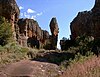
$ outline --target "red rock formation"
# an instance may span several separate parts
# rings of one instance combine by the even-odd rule
[[[52,35],[50,36],[48,31],[44,30],[41,29],[38,24],[37,21],[36,21],[32,19],[19,19],[18,23],[19,29],[19,36],[18,40],[19,44],[23,46],[27,46],[27,45],[33,48],[33,47],[37,46],[35,47],[37,48],[41,47],[39,48],[52,49],[56,49],[57,47],[57,42],[59,30],[56,18],[52,18],[51,22],[50,23],[50,27]],[[47,46],[50,45],[50,47]]]
[[[57,21],[55,17],[53,19],[52,17],[49,27],[50,25],[51,34],[54,36],[58,36],[59,30]]]
[[[93,36],[95,39],[100,38],[100,0],[96,0],[95,3],[95,5],[91,11],[89,11],[79,12],[77,16],[71,23],[70,30],[71,28],[71,38],[74,39],[78,36],[85,34],[89,36]]]
[[[49,34],[46,30],[42,30],[39,26],[37,22],[38,21],[36,21],[32,19],[19,19],[18,23],[19,27],[19,36],[18,40],[19,44],[23,46],[27,46],[27,43],[31,43],[31,47],[36,46],[37,48],[41,47],[39,48],[43,47],[44,44],[45,46],[45,40],[49,38]]]
[[[15,40],[17,40],[18,43],[23,46],[27,46],[27,43],[29,43],[28,47],[30,45],[31,47],[36,46],[37,48],[42,47],[43,47],[49,43],[51,44],[51,48],[49,49],[56,49],[57,45],[57,42],[59,30],[56,18],[52,18],[51,22],[50,23],[50,28],[52,35],[50,36],[48,32],[46,30],[42,30],[39,26],[37,22],[38,21],[36,21],[32,19],[19,19],[19,12],[20,12],[15,0],[0,0],[0,8],[1,12],[0,10],[0,15],[6,18],[12,25],[13,36]],[[18,24],[17,26],[17,22],[18,20]]]
[[[59,30],[57,21],[55,17],[53,19],[52,17],[49,27],[50,25],[51,34],[52,34],[50,38],[51,40],[51,47],[52,45],[51,49],[56,49],[57,47],[58,36]]]
[[[16,24],[18,20],[19,16],[19,9],[17,5],[15,0],[0,0],[0,16],[2,16],[6,18],[7,20],[8,18],[8,21],[12,24],[12,28],[13,34],[14,39],[16,39],[16,31],[15,33],[16,29],[15,31],[15,26],[18,26]]]
[[[74,47],[76,37],[79,36],[83,35],[92,36],[95,38],[93,39],[100,39],[100,0],[96,0],[95,3],[94,7],[90,10],[92,11],[87,11],[79,12],[78,14],[71,23],[70,27],[71,31],[71,40],[65,40],[67,41],[61,40],[60,39],[61,44],[60,42],[61,48],[62,50],[66,50],[68,48],[73,45]]]

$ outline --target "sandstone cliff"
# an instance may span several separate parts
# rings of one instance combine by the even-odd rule
[[[79,12],[75,19],[71,22],[71,27],[70,25],[71,33],[71,38],[74,39],[78,36],[83,35],[84,34],[89,36],[93,36],[95,39],[100,38],[100,0],[96,0],[95,3],[95,4],[92,10],[90,11]]]
[[[59,30],[57,20],[55,17],[53,17],[50,22],[50,23],[49,27],[50,25],[51,35],[52,33],[51,38],[51,44],[52,42],[51,46],[52,48],[50,49],[56,49],[57,47],[58,36]]]
[[[18,19],[19,17],[19,9],[17,5],[15,0],[0,0],[0,8],[1,12],[0,10],[0,15],[3,16],[8,19],[11,19],[11,16],[14,15],[15,15],[15,19]]]
[[[16,0],[0,0],[0,16],[1,16],[5,17],[8,21],[9,22],[11,23],[12,27],[13,36],[14,40],[16,40],[20,45],[24,46],[28,46],[33,48],[34,47],[39,48],[43,48],[43,47],[47,49],[55,49],[57,48],[57,43],[59,30],[56,18],[52,18],[51,23],[50,21],[50,26],[51,34],[53,35],[50,35],[48,31],[40,29],[42,28],[40,27],[39,26],[38,22],[32,19],[19,19],[20,10],[19,9],[18,5],[16,4]],[[48,47],[49,45],[49,48]]]
[[[14,39],[16,39],[16,31],[15,27],[17,27],[17,25],[16,24],[19,18],[19,14],[20,12],[15,0],[0,0],[0,16],[2,16],[6,18],[6,20],[7,18],[10,23],[11,23],[12,27],[13,35]]]
[[[58,26],[56,18],[52,18],[52,19],[50,23],[50,27],[52,35],[50,35],[48,31],[44,30],[42,30],[39,26],[38,22],[32,19],[26,19],[28,18],[24,19],[19,19],[18,24],[19,28],[18,39],[18,43],[23,46],[28,46],[34,48],[32,47],[41,48],[50,49],[51,50],[52,49],[56,49],[57,47],[58,32],[59,32]]]
[[[32,19],[19,19],[18,23],[19,29],[19,36],[18,40],[19,44],[23,46],[27,46],[27,45],[33,48],[34,47],[36,46],[37,48],[42,47],[45,42],[45,40],[49,38],[49,33],[45,30],[43,30],[39,27],[38,22]]]
[[[71,23],[70,25],[71,33],[71,40],[60,40],[61,49],[63,50],[67,50],[70,46],[74,46],[76,37],[79,36],[85,35],[95,37],[93,38],[97,40],[100,39],[100,0],[95,0],[95,4],[93,8],[89,11],[87,11],[79,12],[78,14]]]

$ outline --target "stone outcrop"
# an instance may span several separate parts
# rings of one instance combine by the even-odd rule
[[[68,50],[68,48],[72,47],[70,46],[75,46],[76,42],[73,40],[65,39],[67,40],[62,39],[61,41],[60,39],[60,44],[62,52],[64,50]]]
[[[15,0],[0,0],[0,8],[1,12],[0,10],[0,15],[3,16],[8,19],[11,19],[11,16],[14,15],[15,15],[15,17],[16,21],[19,17],[19,9],[17,5]]]
[[[34,47],[39,48],[43,48],[44,46],[44,49],[46,45],[50,44],[49,47],[50,45],[49,49],[56,49],[57,47],[57,42],[59,30],[56,18],[52,18],[51,23],[50,21],[50,26],[51,34],[53,35],[49,35],[48,31],[44,30],[43,30],[39,27],[38,22],[32,19],[26,19],[28,18],[24,19],[19,19],[19,16],[20,12],[19,8],[16,3],[16,0],[0,0],[0,16],[1,16],[5,17],[8,21],[9,22],[11,23],[12,29],[14,40],[16,40],[20,45],[24,46],[28,46],[33,48]]]
[[[40,48],[51,49],[49,50],[54,49],[58,48],[57,47],[57,42],[59,30],[56,18],[52,18],[51,22],[50,23],[50,27],[52,35],[50,35],[48,31],[44,30],[43,30],[39,27],[38,22],[32,19],[19,19],[18,24],[19,28],[19,32],[18,37],[19,35],[18,40],[19,44],[23,46],[28,46],[34,48],[32,47]]]
[[[95,0],[95,4],[93,8],[89,11],[87,11],[79,12],[78,14],[71,23],[70,27],[71,31],[71,40],[60,40],[60,45],[62,50],[67,50],[70,46],[74,46],[75,45],[75,41],[76,37],[84,35],[88,36],[92,37],[91,36],[96,40],[100,39],[100,0]]]
[[[58,36],[59,30],[57,21],[55,17],[54,16],[51,20],[50,24],[49,27],[50,25],[51,35],[50,37],[51,41],[51,46],[52,48],[50,49],[56,49],[57,47]]]
[[[19,44],[23,46],[27,46],[27,45],[33,48],[33,47],[37,46],[35,47],[38,48],[41,47],[39,48],[43,47],[44,43],[45,45],[45,40],[49,38],[49,33],[45,30],[43,30],[39,27],[38,22],[32,19],[19,19],[18,23],[19,29],[19,36],[18,40]]]
[[[75,19],[71,22],[71,27],[70,25],[71,33],[71,38],[74,39],[78,36],[80,36],[84,34],[90,36],[92,36],[96,39],[100,38],[100,0],[96,0],[95,3],[95,4],[92,10],[90,11],[79,12]]]
[[[27,60],[23,60],[23,61],[18,62],[7,65],[4,67],[0,68],[0,77],[57,77],[62,74],[62,71],[61,71],[59,66],[55,64],[43,62],[31,61]]]
[[[16,39],[16,32],[15,27],[17,27],[17,25],[16,24],[19,18],[19,12],[20,12],[15,0],[0,0],[0,16],[2,16],[6,18],[6,20],[7,18],[10,23],[11,23],[12,27],[13,35],[14,39]]]

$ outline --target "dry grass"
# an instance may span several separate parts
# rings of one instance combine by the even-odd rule
[[[83,62],[76,62],[75,64],[71,64],[61,77],[100,77],[100,55],[99,57],[93,56],[93,57],[88,59]]]
[[[31,59],[33,56],[33,58],[37,56],[36,55],[40,52],[42,52],[46,51],[42,49],[40,50],[34,48],[32,49],[33,48],[23,47],[22,46],[15,44],[17,43],[10,43],[4,46],[0,46],[0,66],[6,64],[17,62],[21,60],[25,60],[23,59],[27,60],[25,59]],[[27,54],[30,53],[31,51],[32,57]]]
[[[30,59],[30,57],[28,57],[27,53],[31,51],[32,52],[35,54],[38,53],[38,50],[29,48],[27,47],[23,47],[19,45],[18,45],[15,43],[10,43],[4,46],[0,46],[0,65],[12,63],[17,62],[21,60],[25,60],[23,59],[27,60],[25,59]],[[34,55],[34,57],[35,57],[35,56]]]

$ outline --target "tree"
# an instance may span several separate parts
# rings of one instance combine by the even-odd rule
[[[7,44],[12,36],[11,24],[9,23],[8,22],[4,17],[0,17],[0,45],[5,46],[3,45]]]
[[[79,50],[80,54],[85,55],[86,55],[89,50],[89,52],[92,51],[94,41],[94,37],[90,36],[88,36],[84,34],[84,35],[79,36],[76,38],[76,42],[79,48]]]

